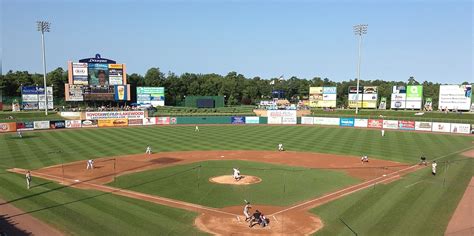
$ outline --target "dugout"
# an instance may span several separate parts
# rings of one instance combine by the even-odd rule
[[[185,101],[185,107],[204,108],[215,108],[224,107],[224,97],[222,96],[186,96]]]

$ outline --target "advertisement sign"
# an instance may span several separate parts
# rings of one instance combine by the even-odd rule
[[[409,85],[408,87],[407,85],[406,102],[406,108],[409,109],[421,109],[422,105],[423,89],[424,88],[420,85]]]
[[[466,134],[470,134],[471,130],[471,125],[469,124],[463,124],[455,123],[451,123],[451,133],[457,133]]]
[[[27,121],[23,122],[17,122],[16,126],[17,130],[22,131],[26,131],[33,130],[34,128],[34,122],[32,121]]]
[[[128,119],[128,125],[131,126],[139,126],[143,125],[143,119]]]
[[[85,86],[83,87],[84,101],[111,101],[115,100],[115,86]]]
[[[356,108],[357,106],[360,108],[362,108],[363,90],[363,89],[360,85],[358,90],[356,86],[351,86],[349,87],[348,98],[348,107],[351,108]],[[358,91],[358,95],[357,93]]]
[[[170,118],[171,117],[156,117],[157,121],[156,119],[157,125],[169,125],[171,123]]]
[[[35,86],[23,86],[21,87],[22,97],[22,108],[25,110],[30,110],[45,109],[46,105],[46,97],[48,100],[48,109],[53,109],[53,91],[52,87],[47,87],[47,91],[46,95],[43,87]]]
[[[269,124],[282,124],[282,117],[268,117],[267,122]]]
[[[81,128],[81,122],[82,124],[81,120],[66,120],[65,122],[66,128]]]
[[[368,127],[368,119],[355,119],[354,122],[354,127],[364,127],[364,128]]]
[[[383,126],[383,120],[381,119],[368,119],[368,123],[367,127],[370,128],[382,128]]]
[[[317,107],[321,108],[326,107],[336,107],[337,93],[337,88],[335,87],[310,87],[309,92],[309,106],[312,107]]]
[[[398,121],[396,120],[383,120],[383,128],[386,129],[398,129]]]
[[[98,127],[98,121],[96,120],[82,120],[82,121],[81,127],[83,128],[94,127]]]
[[[119,118],[115,119],[99,119],[98,122],[98,127],[121,127],[128,126],[128,119],[122,119]]]
[[[22,110],[38,110],[38,102],[22,102]]]
[[[420,131],[432,131],[432,123],[430,122],[424,122],[416,121],[415,124],[415,130]]]
[[[405,109],[406,107],[406,94],[395,93],[391,95],[391,109]]]
[[[472,91],[472,85],[441,85],[439,93],[439,104],[438,109],[460,110],[470,110],[471,105]]]
[[[340,118],[324,117],[314,117],[314,124],[317,125],[330,125],[339,126],[340,124]]]
[[[278,122],[276,118],[280,118],[280,124],[297,124],[297,119],[296,110],[269,110],[268,112],[267,110],[267,115],[270,125],[270,121],[272,118],[272,122]]]
[[[86,119],[88,120],[109,119],[125,118],[126,119],[141,119],[145,118],[145,111],[117,111],[113,112],[86,112]]]
[[[353,118],[340,118],[340,126],[347,127],[354,127],[355,119]]]
[[[50,121],[50,124],[49,125],[51,129],[58,129],[65,128],[66,126],[65,121],[63,120],[59,120],[61,121]]]
[[[137,103],[140,104],[150,104],[153,106],[164,106],[165,104],[165,91],[164,87],[137,87]]]
[[[452,131],[451,130],[450,123],[434,122],[432,124],[432,131],[435,132],[444,132],[448,133]]]
[[[109,84],[112,85],[123,85],[123,65],[121,64],[110,64],[108,65],[109,69]]]
[[[314,123],[314,118],[312,117],[302,117],[301,120],[301,124],[313,125]]]
[[[260,118],[256,116],[249,116],[245,117],[245,123],[248,124],[259,124],[260,122]]]
[[[88,85],[88,67],[87,63],[72,63],[72,72],[73,84],[76,85]]]
[[[115,85],[115,89],[114,100],[117,101],[126,101],[127,99],[127,86],[123,85]]]
[[[364,86],[363,89],[362,104],[362,108],[370,108],[374,109],[377,108],[378,92],[378,87],[376,86]]]
[[[11,132],[17,131],[16,130],[16,123],[14,122],[10,122],[6,123],[0,123],[0,133]]]
[[[48,121],[34,121],[34,128],[35,130],[48,129],[50,128],[50,122]]]
[[[156,123],[156,117],[146,117],[148,118],[143,118],[143,125],[155,125]]]
[[[89,63],[88,66],[88,83],[89,85],[98,86],[108,86],[109,84],[109,75],[108,64],[96,63]]]
[[[231,119],[231,124],[245,124],[245,117],[239,116],[232,116]]]
[[[400,120],[398,126],[399,124],[399,129],[404,130],[415,130],[415,121],[408,121]]]
[[[170,120],[170,124],[178,124],[177,118],[175,117],[171,117]]]
[[[83,86],[81,85],[69,85],[69,90],[66,95],[66,101],[82,101],[84,100],[83,91]]]

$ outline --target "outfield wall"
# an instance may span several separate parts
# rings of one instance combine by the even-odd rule
[[[153,117],[131,116],[127,118],[120,117],[104,119],[86,119],[64,120],[40,121],[25,121],[0,123],[0,133],[20,131],[41,130],[56,129],[118,127],[161,125],[188,125],[211,124],[244,125],[307,125],[330,126],[381,129],[394,130],[417,131],[445,133],[470,134],[474,128],[471,124],[404,120],[364,119],[345,117],[296,117],[291,113],[276,113],[269,117],[247,116],[218,116],[186,117]]]

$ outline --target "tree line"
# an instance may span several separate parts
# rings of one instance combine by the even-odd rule
[[[230,72],[226,75],[185,73],[180,75],[171,72],[165,73],[161,72],[159,68],[154,67],[149,69],[144,76],[136,73],[127,75],[127,81],[131,86],[132,103],[136,98],[136,87],[142,86],[157,87],[165,87],[165,104],[171,106],[182,105],[186,96],[193,95],[212,96],[216,95],[225,96],[225,105],[248,105],[255,104],[262,100],[268,100],[272,98],[272,91],[277,90],[285,91],[282,97],[294,102],[301,100],[308,99],[309,87],[332,86],[337,86],[337,107],[348,106],[348,92],[349,86],[356,86],[356,80],[336,82],[326,78],[315,77],[311,79],[300,78],[293,76],[287,79],[274,78],[266,79],[259,77],[248,78],[236,72]],[[359,86],[378,86],[379,97],[390,99],[393,85],[423,85],[423,98],[431,97],[436,110],[438,100],[440,83],[435,83],[427,81],[419,82],[411,76],[407,81],[361,80]],[[21,97],[21,85],[43,85],[43,74],[31,73],[24,71],[8,71],[5,75],[1,75],[0,88],[3,87],[3,95],[9,97]],[[68,80],[67,71],[60,67],[47,74],[47,84],[53,87],[54,97],[64,99],[64,85]],[[467,81],[462,84],[469,84]]]

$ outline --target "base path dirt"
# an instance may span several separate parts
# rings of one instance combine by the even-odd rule
[[[50,226],[35,218],[29,214],[24,213],[24,212],[5,201],[0,198],[0,233],[6,233],[6,235],[38,235],[59,236],[63,235],[63,234],[51,226]]]
[[[53,180],[65,185],[80,188],[93,189],[147,201],[200,213],[195,222],[196,227],[203,231],[219,235],[229,235],[236,232],[240,234],[277,235],[309,235],[323,227],[322,221],[315,215],[308,212],[311,208],[378,184],[384,184],[395,180],[407,173],[424,167],[416,165],[408,165],[390,161],[371,159],[369,163],[361,163],[360,157],[301,152],[256,151],[191,151],[187,152],[168,152],[164,153],[132,155],[119,157],[95,159],[94,170],[86,170],[86,161],[81,161],[58,165],[32,171],[32,176]],[[241,160],[310,168],[328,169],[344,172],[351,176],[362,180],[364,182],[288,207],[262,206],[254,206],[253,210],[259,209],[269,218],[270,224],[264,228],[258,225],[250,229],[244,219],[242,206],[229,207],[218,209],[128,190],[104,185],[113,181],[115,177],[126,174],[171,166],[198,162],[208,160]],[[25,170],[15,168],[9,171],[24,174]],[[227,176],[234,182],[231,176]],[[247,180],[251,180],[250,175]]]
[[[236,185],[247,185],[259,183],[262,181],[261,178],[254,176],[248,176],[250,175],[243,176],[238,180],[237,180],[231,175],[223,175],[225,176],[220,176],[212,177],[208,180],[211,181],[209,182],[221,184]]]
[[[466,190],[453,215],[448,225],[447,229],[445,233],[446,236],[470,236],[474,235],[474,177],[472,177],[470,182],[466,189]]]
[[[474,149],[467,151],[461,154],[464,156],[474,158]]]

